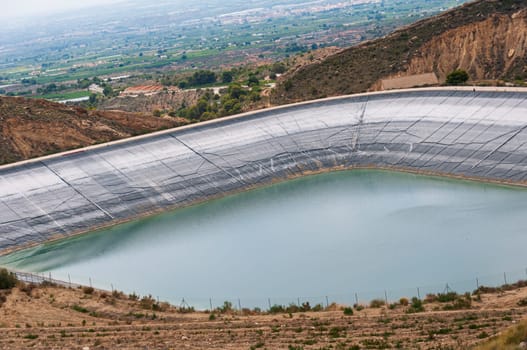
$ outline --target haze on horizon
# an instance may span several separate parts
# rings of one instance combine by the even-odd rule
[[[110,5],[131,0],[51,0],[18,0],[14,1],[9,1],[3,4],[0,14],[0,18],[4,19],[13,18],[19,18],[50,15],[64,12],[103,5]]]

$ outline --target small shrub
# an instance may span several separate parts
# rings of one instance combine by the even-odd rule
[[[307,312],[305,311],[310,311],[311,309],[310,303],[309,302],[305,302],[303,303],[302,304],[302,308],[301,306],[302,311]]]
[[[484,331],[480,333],[477,337],[479,339],[484,339],[489,337],[489,334],[486,332]]]
[[[258,342],[258,343],[250,347],[251,350],[254,350],[259,348],[263,348],[265,344],[262,342]]]
[[[84,313],[88,313],[89,311],[85,308],[79,305],[76,304],[72,306],[72,309],[79,312]]]
[[[220,313],[229,313],[233,311],[233,307],[232,303],[228,301],[224,301],[224,305],[219,308]]]
[[[345,329],[338,327],[332,327],[329,331],[329,336],[332,338],[337,338],[341,337],[341,332]]]
[[[83,292],[86,294],[90,295],[94,293],[94,288],[92,287],[83,287]]]
[[[385,301],[381,299],[375,299],[370,302],[370,307],[373,308],[379,308],[385,305]]]
[[[271,307],[269,310],[270,313],[274,314],[279,313],[283,313],[285,312],[285,308],[281,305],[278,305],[276,304],[272,306]]]
[[[427,294],[425,297],[424,302],[427,303],[433,303],[437,301],[437,295],[435,294]]]
[[[469,75],[466,71],[461,69],[457,69],[447,75],[446,82],[447,85],[462,85],[466,83],[469,79]]]
[[[353,308],[349,307],[345,307],[343,310],[344,315],[349,316],[353,315]]]
[[[297,347],[292,345],[288,345],[288,350],[304,350],[304,348],[299,346]]]
[[[454,301],[458,298],[458,294],[455,292],[450,292],[446,293],[439,293],[437,294],[437,298],[436,300],[441,303],[449,302],[453,302]]]
[[[407,306],[409,305],[409,301],[408,299],[403,297],[404,298],[400,298],[399,303],[399,304],[403,306]]]
[[[195,312],[195,308],[191,306],[185,306],[178,308],[177,311],[179,313],[185,314],[188,313],[193,313]]]
[[[213,321],[216,320],[216,315],[213,313],[212,312],[209,316],[209,321]]]
[[[20,286],[20,290],[25,293],[27,294],[25,295],[31,296],[32,290],[36,288],[36,285],[32,283],[26,284],[25,283]]]
[[[470,294],[465,294],[464,296],[460,296],[456,294],[455,298],[453,302],[443,306],[443,310],[454,310],[469,309],[471,308],[472,300]]]
[[[324,308],[322,304],[316,304],[312,309],[312,311],[317,312],[323,311]]]
[[[522,307],[527,306],[527,298],[522,298],[524,299],[519,300],[517,304],[517,305]]]
[[[1,270],[0,268],[0,290],[5,289],[11,289],[16,286],[17,282],[17,278],[16,278],[15,274],[12,273],[7,271],[7,270],[2,268]]]
[[[122,292],[123,291],[113,290],[112,295],[114,298],[119,299],[125,298],[124,297],[124,293]]]
[[[410,307],[407,311],[407,313],[413,313],[422,312],[424,311],[423,302],[419,299],[417,297],[413,297],[411,301]]]
[[[25,339],[29,339],[33,340],[38,338],[38,335],[32,334],[26,334],[28,335],[24,336]]]
[[[158,311],[159,307],[159,306],[154,298],[150,295],[146,296],[144,296],[140,301],[140,305],[143,309],[150,310]]]

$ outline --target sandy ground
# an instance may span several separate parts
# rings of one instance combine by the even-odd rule
[[[433,303],[425,304],[426,312],[406,314],[407,307],[398,305],[395,309],[385,308],[366,308],[347,317],[338,306],[333,306],[333,311],[312,312],[288,314],[245,315],[233,313],[217,314],[212,321],[209,314],[204,312],[182,313],[175,308],[162,303],[152,312],[152,304],[156,300],[130,300],[127,296],[98,291],[88,294],[84,290],[58,287],[39,287],[30,291],[14,288],[0,308],[0,349],[258,349],[379,349],[392,348],[415,349],[465,349],[513,325],[527,316],[527,307],[518,306],[518,301],[527,297],[527,288],[501,293],[482,295],[481,301],[473,301],[471,310],[439,311],[445,304]]]

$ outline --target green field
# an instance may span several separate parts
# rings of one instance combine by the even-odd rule
[[[249,2],[238,0],[223,2],[216,0],[207,0],[191,5],[183,3],[177,8],[178,1],[160,1],[153,5],[143,0],[136,0],[137,6],[116,5],[103,11],[86,12],[71,18],[62,16],[59,21],[46,21],[38,31],[30,25],[16,31],[0,34],[0,40],[7,50],[0,52],[0,84],[20,82],[30,76],[36,86],[54,83],[72,83],[87,78],[134,74],[162,74],[167,71],[187,72],[197,68],[219,70],[229,66],[264,60],[276,61],[315,48],[327,46],[347,46],[388,33],[397,27],[437,13],[466,1],[446,0],[387,0],[358,4],[327,0],[320,3],[300,3],[294,0],[262,0],[257,3],[258,10],[241,14],[237,11],[247,10],[257,6]],[[62,98],[76,93],[39,94],[44,98]],[[31,86],[19,89],[27,92]]]

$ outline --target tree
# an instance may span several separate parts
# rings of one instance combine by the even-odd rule
[[[457,69],[447,75],[446,82],[447,85],[462,85],[466,83],[469,79],[469,75],[468,74],[465,70]]]
[[[271,68],[271,72],[275,73],[276,74],[283,74],[287,70],[286,66],[282,63],[277,62],[273,64]]]
[[[113,90],[111,86],[107,85],[106,85],[103,90],[103,94],[108,97],[109,95],[110,97],[113,93]]]
[[[250,74],[248,80],[248,85],[251,86],[259,85],[259,81],[257,77],[253,74]]]
[[[231,83],[233,79],[233,75],[231,71],[224,71],[222,74],[222,82],[225,83]]]
[[[228,92],[231,98],[235,99],[239,99],[241,96],[245,94],[245,92],[239,84],[235,83],[229,85]]]
[[[94,104],[95,104],[97,99],[97,95],[95,93],[91,93],[93,94],[90,94],[89,99],[89,103],[93,105]]]
[[[188,80],[191,85],[204,85],[216,82],[216,76],[214,72],[206,70],[200,70],[196,72],[194,72],[194,73]]]

